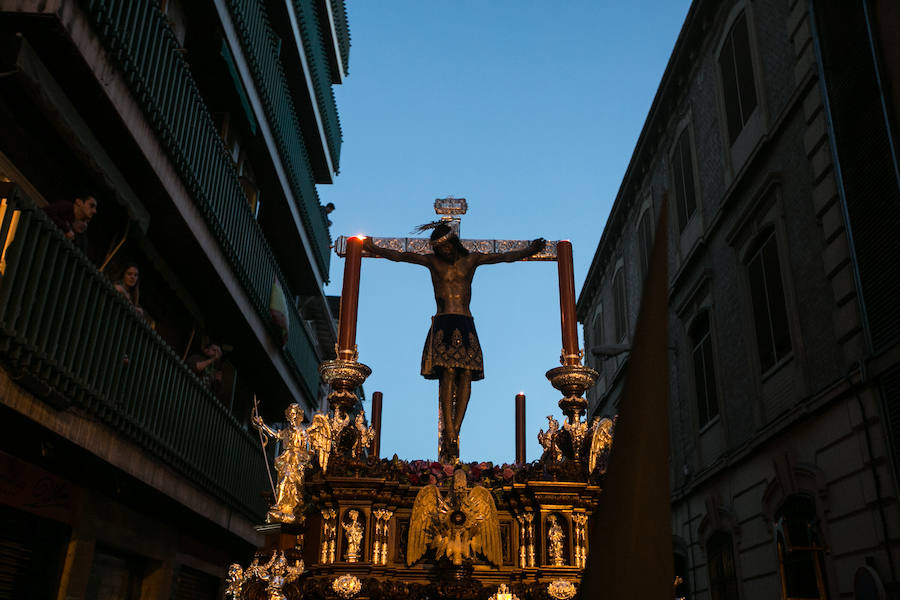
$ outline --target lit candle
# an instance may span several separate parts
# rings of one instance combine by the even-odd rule
[[[339,321],[338,352],[338,358],[344,360],[356,360],[356,332],[362,250],[363,241],[366,236],[355,236],[348,239],[345,259]]]
[[[376,458],[380,458],[380,441],[382,410],[382,401],[383,397],[382,392],[377,391],[372,394],[371,419],[371,426],[374,430],[375,434],[372,450],[372,455]]]
[[[560,307],[563,353],[563,364],[568,365],[580,364],[577,327],[572,249],[571,241],[566,240],[558,241],[557,248],[558,272],[560,296]]]
[[[521,392],[515,396],[515,430],[516,434],[515,443],[515,464],[524,464],[526,461],[526,445],[525,432],[526,428],[525,415],[525,407],[526,395]]]

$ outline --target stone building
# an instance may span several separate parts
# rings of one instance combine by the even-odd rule
[[[320,205],[316,184],[332,183],[338,171],[342,135],[332,88],[348,75],[349,33],[343,0],[0,0],[0,444],[0,598],[218,598],[227,563],[248,558],[262,539],[253,526],[263,520],[267,482],[257,434],[246,426],[256,397],[268,422],[279,421],[287,403],[298,401],[309,413],[321,404],[318,362],[334,356],[334,304],[324,293],[330,255],[329,210]]]
[[[691,598],[897,598],[900,557],[897,465],[900,458],[900,313],[898,309],[900,240],[894,231],[900,216],[897,125],[900,121],[900,10],[896,3],[781,0],[695,1],[689,10],[604,229],[578,303],[589,363],[603,374],[589,396],[592,415],[615,415],[650,248],[661,205],[668,202],[671,479],[675,566],[684,581],[676,593]]]

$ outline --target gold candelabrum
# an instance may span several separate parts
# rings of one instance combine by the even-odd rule
[[[583,419],[588,404],[583,395],[586,390],[593,386],[599,377],[597,370],[581,365],[582,352],[566,354],[565,349],[561,354],[561,366],[549,370],[545,373],[552,386],[563,394],[563,398],[559,400],[558,404],[566,418],[564,426],[554,437],[561,435],[568,437],[567,443],[560,443],[553,439],[553,444],[559,447],[566,458],[578,461],[584,460],[587,440],[593,429]]]
[[[361,386],[371,373],[370,367],[357,361],[359,352],[355,350],[351,353],[335,349],[338,358],[322,362],[319,367],[319,373],[323,381],[331,387],[331,391],[328,395],[329,410],[333,411],[336,418],[343,420],[359,400],[355,390]]]

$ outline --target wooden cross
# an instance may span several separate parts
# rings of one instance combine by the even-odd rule
[[[467,202],[465,198],[457,198],[449,197],[434,200],[434,208],[437,215],[453,229],[459,237],[460,216],[467,212]],[[528,246],[532,240],[498,240],[476,239],[460,239],[463,246],[471,252],[490,253],[506,252],[523,248]],[[433,252],[429,242],[429,238],[402,238],[372,237],[373,243],[377,246],[403,252],[411,252],[419,254],[428,254]],[[544,251],[522,260],[529,261],[557,261],[556,241],[547,241]],[[347,237],[341,235],[335,242],[334,246],[336,254],[341,257],[345,257]],[[369,253],[364,252],[363,257],[376,257]]]

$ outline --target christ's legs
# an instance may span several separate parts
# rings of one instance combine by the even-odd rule
[[[458,432],[454,420],[454,397],[457,391],[456,387],[458,370],[450,367],[445,367],[441,370],[439,384],[439,399],[443,428],[440,445],[441,459],[449,460],[458,455]]]
[[[458,369],[456,374],[455,389],[454,416],[454,434],[456,439],[458,439],[462,423],[467,407],[471,392],[472,372],[467,369]]]

